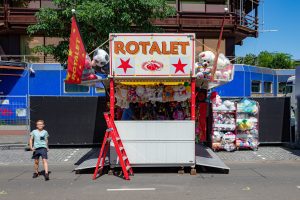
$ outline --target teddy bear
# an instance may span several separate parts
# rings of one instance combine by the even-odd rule
[[[208,67],[212,67],[215,58],[215,54],[211,51],[204,51],[199,54],[199,64],[200,62],[202,66],[206,68]],[[217,69],[222,69],[226,67],[228,65],[230,65],[230,62],[228,58],[226,58],[224,54],[220,53],[218,58],[217,65]]]

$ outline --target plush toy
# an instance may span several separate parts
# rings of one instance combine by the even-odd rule
[[[121,108],[128,108],[129,106],[129,102],[127,101],[128,97],[128,90],[127,86],[117,85],[116,84],[115,92],[115,96],[117,101],[116,104],[118,106]]]
[[[129,87],[128,92],[128,96],[127,96],[129,101],[134,103],[138,102],[139,98],[136,92],[136,88],[134,87]]]
[[[236,124],[238,124],[238,129],[243,131],[250,130],[251,129],[253,125],[252,122],[248,121],[250,120],[245,119],[241,121],[240,121]]]
[[[82,75],[82,81],[93,80],[97,79],[98,78],[95,74],[95,72],[93,68],[92,69],[92,65],[90,57],[87,54],[86,56],[84,68]]]
[[[222,132],[218,131],[214,131],[213,134],[213,142],[220,142],[221,141],[224,134]]]
[[[151,86],[145,88],[145,91],[144,96],[146,100],[147,98],[147,101],[152,101],[150,100],[154,99],[155,95],[155,88]]]
[[[174,91],[172,86],[166,86],[164,87],[163,98],[163,102],[175,101],[174,100]]]
[[[185,114],[182,108],[179,108],[175,110],[173,114],[173,119],[176,120],[184,120],[185,118]]]
[[[109,56],[107,52],[105,50],[101,49],[97,48],[94,53],[92,62],[91,63],[93,67],[94,67],[97,72],[104,74],[109,74],[109,66],[106,65],[109,63]]]
[[[228,132],[224,134],[222,140],[222,144],[223,148],[227,151],[231,151],[235,150],[236,147],[234,143],[236,139],[236,135],[231,132]]]
[[[218,142],[214,142],[213,144],[212,142],[212,149],[217,150],[222,148],[222,144]]]
[[[214,65],[213,64],[215,58],[215,54],[211,51],[204,51],[199,54],[199,64],[200,62],[202,66],[206,68],[210,68]],[[222,69],[224,68],[228,65],[230,65],[230,63],[229,59],[224,56],[224,54],[219,54],[218,60],[217,63],[217,69]]]
[[[211,101],[213,105],[213,107],[218,107],[222,105],[222,101],[220,97],[217,92],[212,92],[210,98]]]
[[[256,102],[252,100],[250,100],[246,98],[245,98],[239,102],[238,105],[238,110],[241,112],[251,113],[256,114],[258,111],[258,107]]]
[[[223,103],[223,104],[226,108],[228,110],[235,110],[235,106],[233,101],[227,100],[226,99]]]
[[[142,99],[144,95],[145,91],[145,90],[144,86],[137,86],[136,89],[136,93],[139,98]]]

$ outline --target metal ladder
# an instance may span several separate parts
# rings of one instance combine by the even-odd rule
[[[129,175],[133,175],[133,171],[132,169],[128,158],[124,147],[122,141],[120,137],[113,119],[111,117],[109,113],[104,113],[104,115],[107,125],[108,129],[106,131],[100,151],[97,162],[95,170],[93,176],[94,181],[101,170],[102,172],[102,170],[104,166],[106,156],[109,149],[111,140],[113,141],[115,149],[119,159],[120,165],[122,169],[125,181],[126,180],[130,180],[130,179]]]

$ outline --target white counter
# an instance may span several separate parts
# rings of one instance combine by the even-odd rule
[[[194,165],[195,161],[195,121],[185,120],[183,121],[115,121],[118,130],[128,156],[129,160],[133,166],[189,166]],[[114,152],[111,152],[111,162],[113,166],[117,161],[117,160]]]

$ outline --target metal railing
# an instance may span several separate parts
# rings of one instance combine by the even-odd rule
[[[3,61],[8,61],[25,62],[29,62],[46,63],[57,63],[53,56],[49,55],[0,55],[0,60]]]

